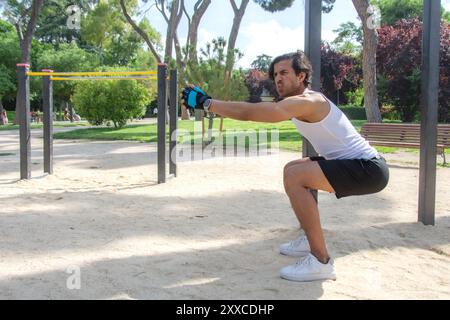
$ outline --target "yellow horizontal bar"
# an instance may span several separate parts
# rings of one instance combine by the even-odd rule
[[[100,80],[157,80],[157,77],[51,77],[52,82],[53,81],[84,81],[95,80],[93,81]]]
[[[119,71],[117,72],[27,72],[28,77],[29,76],[82,76],[103,76],[126,75],[157,75],[157,71]]]

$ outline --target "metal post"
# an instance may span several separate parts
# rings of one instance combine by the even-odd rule
[[[30,111],[29,88],[29,78],[27,74],[29,70],[29,64],[17,64],[18,72],[18,96],[17,107],[19,115],[20,133],[20,175],[21,179],[31,179],[31,144],[30,137],[31,139],[30,124]]]
[[[44,130],[43,134],[44,142],[44,172],[49,174],[53,174],[53,96],[52,83],[51,76],[43,76],[43,116]],[[41,72],[54,72],[51,70],[45,69]]]
[[[422,64],[422,89],[421,112],[421,141],[420,162],[419,185],[419,197],[418,220],[426,225],[435,225],[435,202],[436,180],[436,157],[438,106],[439,74],[440,29],[440,19],[441,1],[431,0],[424,0],[423,27]]]
[[[213,114],[210,114],[208,129],[208,133],[207,144],[211,144],[212,142],[212,132],[214,121]]]
[[[178,74],[176,68],[170,71],[170,102],[169,111],[170,115],[169,117],[170,121],[169,138],[170,136],[169,157],[169,174],[173,174],[176,178],[177,170],[176,159],[173,158],[177,151],[176,147],[177,145],[177,139],[176,132],[177,128],[178,112]]]
[[[203,120],[204,114],[203,110],[195,109],[194,112],[195,117],[195,121],[201,121]]]
[[[166,121],[167,99],[167,64],[158,64],[158,107],[157,120],[158,142],[157,152],[158,162],[158,183],[166,183]]]
[[[311,88],[316,91],[320,91],[321,85],[320,79],[321,75],[321,32],[322,2],[323,1],[311,0],[305,0],[305,54],[310,60],[313,71],[312,83]],[[305,157],[317,156],[317,153],[307,139],[303,138],[302,156]],[[318,200],[318,194],[316,190],[310,190],[317,202]]]

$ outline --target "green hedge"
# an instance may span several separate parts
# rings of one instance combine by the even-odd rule
[[[367,120],[366,112],[364,107],[357,107],[353,106],[343,105],[344,106],[339,106],[339,107],[344,114],[351,120]]]

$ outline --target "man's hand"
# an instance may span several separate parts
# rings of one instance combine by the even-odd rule
[[[184,88],[181,95],[182,95],[182,102],[187,108],[194,109],[204,109],[203,105],[204,103],[207,99],[211,99],[211,97],[209,96],[202,90],[198,87],[192,85],[188,85],[190,86]]]

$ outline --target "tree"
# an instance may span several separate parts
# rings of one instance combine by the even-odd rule
[[[275,99],[279,97],[274,83],[268,76],[270,65],[272,61],[272,57],[264,54],[258,56],[251,64],[253,69],[249,70],[245,78],[245,83],[249,92],[250,96],[248,101],[254,103],[261,102],[261,95],[265,88]]]
[[[167,24],[166,42],[165,49],[164,62],[168,63],[172,57],[172,53],[173,45],[175,40],[178,26],[183,14],[184,0],[174,0],[170,1],[162,0],[155,0],[155,4],[157,9],[161,13],[165,20]],[[166,10],[168,10],[171,14],[167,15]]]
[[[97,56],[82,49],[73,43],[74,44],[62,44],[58,50],[52,48],[44,51],[37,57],[37,65],[39,69],[51,69],[60,72],[68,72],[79,71],[79,72],[96,70],[95,69],[101,64]],[[63,104],[70,101],[70,98],[74,93],[76,83],[73,81],[58,81],[53,84],[54,87],[53,92],[55,102]]]
[[[49,43],[57,47],[61,44],[75,42],[80,45],[80,32],[75,28],[68,28],[67,24],[70,17],[70,12],[68,12],[69,6],[77,6],[80,10],[80,17],[84,16],[93,9],[99,0],[73,0],[69,1],[65,0],[53,0],[45,2],[45,6],[42,7],[35,34],[35,38],[42,42]]]
[[[268,77],[268,73],[260,70],[254,69],[250,69],[245,78],[245,85],[246,85],[250,95],[248,101],[253,103],[257,103],[262,101],[261,96],[264,89],[275,99],[273,100],[278,100],[279,98],[278,92],[276,91],[276,87],[273,81]]]
[[[370,5],[369,0],[352,0],[354,5],[363,24],[363,33],[364,37],[363,48],[363,66],[364,88],[365,95],[364,99],[367,118],[368,122],[382,122],[381,114],[378,102],[377,83],[376,54],[378,42],[378,34],[373,20],[374,18]]]
[[[336,0],[322,0],[322,11],[325,13],[330,13],[333,8],[334,4]]]
[[[16,93],[16,63],[20,60],[21,52],[19,47],[17,35],[12,25],[6,21],[0,20],[0,104],[3,101],[9,101],[13,100]]]
[[[381,17],[381,24],[395,25],[396,22],[402,19],[408,19],[413,18],[422,19],[423,11],[423,0],[394,0],[396,1],[388,0],[373,0],[374,4],[380,9]],[[444,21],[450,22],[450,14],[443,6],[441,10]]]
[[[16,29],[22,54],[21,57],[21,63],[30,63],[30,57],[31,43],[38,19],[41,8],[43,4],[43,0],[25,0],[21,1],[13,0],[7,0],[5,6],[5,10],[4,14]]]
[[[197,52],[198,30],[201,20],[210,4],[211,4],[211,0],[198,0],[194,6],[194,12],[191,19],[185,7],[183,7],[184,11],[189,23],[188,37],[186,43],[187,55],[187,59],[185,59],[185,63],[188,62],[195,64],[198,64]]]
[[[241,22],[248,4],[250,0],[242,0],[239,8],[234,0],[230,0],[233,9],[234,15],[233,22],[228,41],[228,45],[227,49],[225,70],[224,75],[224,86],[226,91],[228,89],[228,85],[231,75],[232,70],[235,62],[235,48],[236,42],[240,27]],[[229,94],[228,93],[226,97],[227,99]]]
[[[380,72],[380,97],[383,103],[392,104],[400,116],[403,121],[408,122],[414,121],[419,117],[421,89],[422,25],[420,21],[416,18],[407,20],[400,20],[393,26],[385,25],[379,31],[379,44],[377,56],[378,68]],[[439,91],[439,122],[450,122],[450,25],[443,22],[441,24],[440,70]]]
[[[362,52],[363,38],[363,31],[361,26],[357,26],[355,23],[351,22],[341,23],[338,29],[332,31],[337,34],[337,37],[333,40],[332,44],[334,48],[338,51],[343,53],[357,56]]]
[[[132,1],[133,6],[131,8],[129,12],[129,10],[125,4],[124,0],[119,0],[119,3],[123,13],[127,21],[133,28],[144,40],[147,45],[151,51],[155,59],[158,63],[159,63],[163,62],[155,47],[155,43],[152,40],[147,32],[131,18],[130,11],[132,15],[135,10],[137,4],[135,0]],[[127,2],[130,3],[130,1]]]
[[[268,0],[253,0],[258,4],[265,10],[271,12],[281,11],[287,8],[292,6],[292,5],[295,0],[282,0],[278,1]]]
[[[31,45],[34,33],[41,8],[43,4],[43,0],[24,0],[20,2],[16,0],[7,0],[5,7],[5,15],[10,21],[16,29],[21,50],[21,62],[30,64],[30,57]],[[19,113],[18,107],[16,104],[16,110],[14,119],[14,123],[18,125]],[[19,94],[19,89],[16,93]],[[25,27],[25,33],[23,31]]]
[[[223,86],[223,78],[226,62],[226,52],[227,44],[225,39],[221,37],[213,40],[212,43],[207,43],[206,48],[200,50],[201,54],[199,58],[199,63],[194,74],[190,76],[199,77],[194,79],[194,83],[200,83],[203,89],[215,98],[224,100],[227,96],[233,100],[246,100],[248,97],[248,91],[244,83],[245,74],[240,70],[234,70],[230,78],[228,89]],[[234,54],[235,57],[239,58],[243,55],[237,49]]]
[[[272,61],[272,57],[264,54],[262,55],[260,55],[251,63],[251,67],[254,69],[268,73],[269,71],[270,65]]]
[[[75,92],[72,99],[80,115],[85,118],[91,123],[95,125],[99,125],[111,121],[115,128],[123,127],[129,119],[140,117],[145,113],[146,107],[151,100],[156,95],[154,90],[151,95],[148,88],[134,80],[114,80],[110,81],[87,81],[81,82],[76,85]]]
[[[362,61],[364,81],[364,91],[365,95],[364,99],[367,118],[369,122],[382,122],[381,115],[378,104],[377,83],[376,58],[377,43],[378,39],[376,28],[376,13],[368,0],[352,0],[354,6],[363,25],[363,57]],[[324,5],[324,11],[327,12],[332,11],[334,0],[331,1],[326,1],[326,5]]]
[[[362,71],[357,61],[354,57],[335,51],[326,43],[322,43],[321,50],[321,91],[336,104],[348,104],[347,93],[356,90],[360,85],[362,78]]]
[[[133,62],[137,57],[138,52],[142,47],[144,41],[133,29],[126,21],[118,4],[119,3],[100,1],[85,17],[82,21],[81,35],[82,45],[80,46],[90,51],[95,51],[99,56],[103,65],[111,65],[126,66]],[[140,24],[140,28],[144,30],[154,44],[156,45],[160,44],[160,35],[151,26],[145,18]]]
[[[5,95],[14,90],[15,90],[16,86],[13,79],[10,74],[9,70],[3,65],[0,65],[0,125],[4,125],[3,116],[4,106],[3,108],[2,100],[4,96]]]
[[[236,60],[234,56],[235,51],[235,46],[240,27],[241,22],[245,13],[249,0],[242,0],[239,8],[234,0],[230,0],[233,9],[234,15],[233,23],[228,41],[227,56],[224,78],[224,87],[227,88],[230,75]],[[294,0],[254,0],[254,2],[261,6],[265,10],[271,12],[281,11],[291,6]],[[325,3],[330,2],[334,2],[334,0],[326,0]]]

